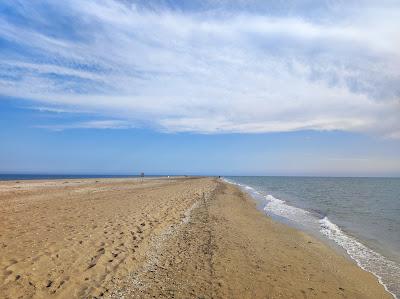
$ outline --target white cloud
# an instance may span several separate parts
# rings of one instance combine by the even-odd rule
[[[129,123],[125,121],[115,120],[94,120],[96,121],[91,121],[77,122],[70,124],[47,125],[43,126],[36,126],[37,128],[41,128],[50,130],[55,131],[62,131],[72,129],[122,129],[133,128],[132,124]]]
[[[244,12],[231,12],[225,15],[221,11],[205,13],[174,11],[160,8],[156,11],[108,0],[88,1],[69,0],[61,4],[52,4],[54,10],[60,12],[58,18],[73,21],[69,35],[61,30],[52,32],[53,20],[43,20],[43,12],[36,6],[24,4],[24,13],[28,8],[33,22],[41,26],[24,27],[11,21],[0,21],[0,36],[33,53],[32,55],[0,55],[0,92],[5,95],[26,98],[47,105],[55,105],[60,108],[93,112],[107,118],[117,118],[129,123],[141,123],[163,131],[187,131],[204,133],[293,131],[306,129],[319,130],[342,130],[373,133],[396,138],[400,129],[400,6],[381,7],[374,13],[368,5],[343,19],[312,20],[301,15],[289,16],[270,16]]]

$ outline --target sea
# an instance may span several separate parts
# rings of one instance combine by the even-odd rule
[[[376,276],[381,284],[396,298],[400,299],[400,178],[365,178],[307,177],[240,176],[223,177],[227,182],[237,185],[252,196],[261,210],[267,215],[276,220],[305,231],[323,240],[353,260],[360,267]],[[134,178],[138,175],[80,175],[14,174],[0,174],[0,181],[5,180],[69,179],[100,178]],[[156,174],[149,177],[157,177]]]
[[[24,180],[45,180],[68,179],[74,179],[107,178],[137,178],[141,176],[137,175],[95,175],[87,174],[83,175],[79,174],[0,174],[0,181]],[[146,175],[146,177],[161,177],[158,175]]]
[[[303,230],[316,236],[330,244],[350,258],[360,267],[376,276],[381,284],[396,298],[400,298],[400,178],[368,178],[306,177],[246,177],[237,176],[223,178],[228,182],[237,185],[250,194],[256,201],[259,208],[272,218]]]

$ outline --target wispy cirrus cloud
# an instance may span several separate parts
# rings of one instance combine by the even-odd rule
[[[278,7],[275,3],[270,11],[265,3],[260,14],[250,8],[261,5],[258,1],[244,2],[204,2],[200,8],[194,5],[188,9],[178,3],[174,6],[151,2],[145,6],[135,2],[106,0],[86,1],[69,0],[61,3],[43,1],[42,5],[20,1],[5,1],[14,13],[0,21],[0,37],[6,45],[0,52],[0,94],[29,99],[40,104],[90,112],[103,118],[118,119],[125,123],[139,123],[162,131],[212,133],[239,132],[245,133],[305,130],[339,130],[372,133],[394,138],[400,135],[400,5],[390,1],[382,2],[378,8],[373,2],[367,2],[360,8],[352,2],[337,2],[335,6],[324,6],[312,14],[298,7]]]
[[[47,129],[53,131],[61,131],[73,129],[125,129],[134,127],[131,123],[125,121],[117,120],[95,120],[91,121],[84,121],[65,124],[49,125],[39,125],[35,127],[40,128]]]

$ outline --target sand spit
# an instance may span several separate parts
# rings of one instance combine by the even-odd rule
[[[209,178],[173,178],[168,180],[153,179],[142,182],[136,179],[94,179],[76,180],[0,182],[0,298],[217,298],[391,298],[373,275],[364,271],[320,242],[301,232],[273,221],[256,209],[252,199],[235,187],[218,180]]]

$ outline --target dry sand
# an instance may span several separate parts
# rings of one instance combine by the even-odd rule
[[[319,241],[299,231],[273,221],[256,209],[254,201],[235,187],[211,178],[176,178],[172,179],[148,179],[143,182],[133,179],[101,179],[41,181],[0,182],[0,298],[195,298],[391,298],[374,276],[360,269],[353,263]]]

